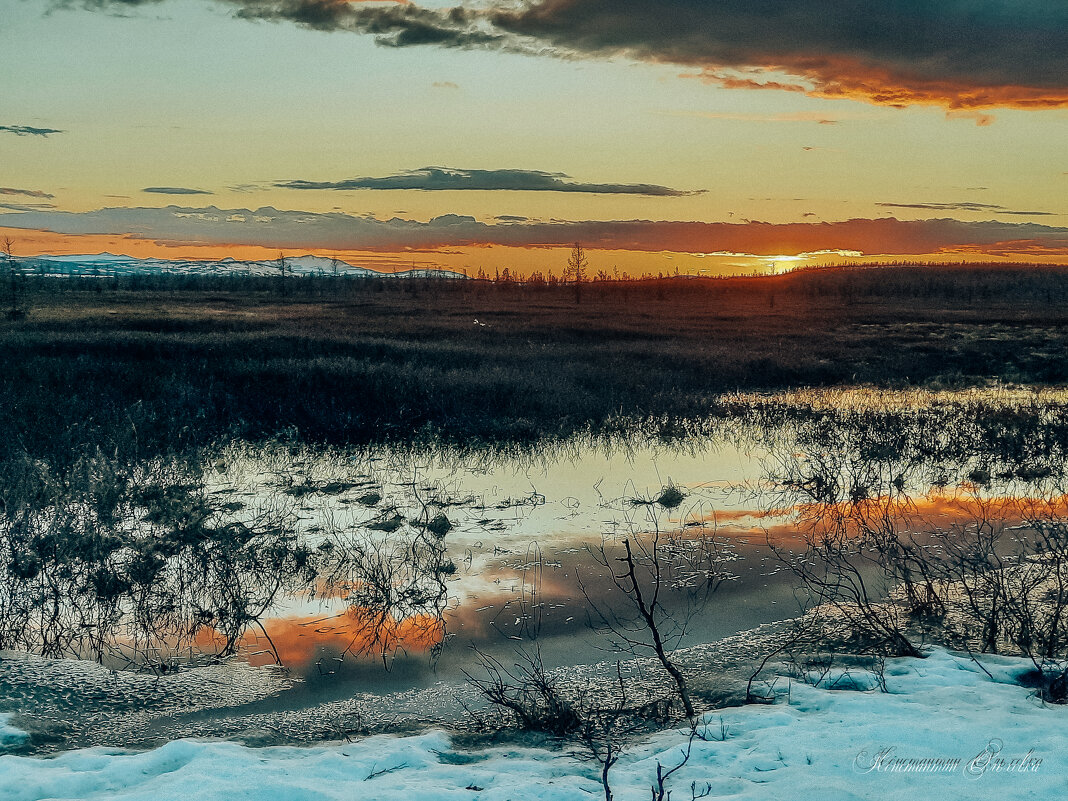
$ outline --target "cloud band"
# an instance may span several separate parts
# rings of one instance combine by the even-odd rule
[[[779,224],[632,220],[531,222],[515,221],[482,222],[468,216],[443,215],[426,222],[397,218],[386,220],[335,213],[284,211],[268,207],[251,210],[168,206],[164,208],[109,208],[80,213],[40,210],[0,215],[0,227],[46,230],[66,234],[103,234],[128,235],[170,243],[241,244],[294,248],[363,250],[389,252],[463,246],[497,245],[520,247],[555,247],[581,241],[586,247],[647,252],[667,251],[693,253],[735,252],[759,255],[793,255],[824,250],[848,250],[870,255],[914,255],[961,251],[1008,255],[1049,254],[1068,255],[1068,228],[1029,223],[971,222],[949,219],[906,221],[894,219],[855,219],[836,222]]]

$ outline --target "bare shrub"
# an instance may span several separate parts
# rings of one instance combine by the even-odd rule
[[[0,587],[0,648],[24,649],[48,656],[104,657],[167,670],[176,655],[193,644],[213,640],[220,655],[232,654],[246,630],[253,626],[281,593],[307,588],[316,578],[315,554],[297,539],[290,510],[283,504],[236,509],[206,491],[199,472],[191,465],[157,462],[132,468],[98,454],[80,460],[61,486],[52,486],[46,497],[8,496],[0,526],[0,563],[5,567],[5,580]]]
[[[729,576],[725,566],[733,557],[716,538],[716,531],[703,526],[681,529],[669,535],[661,533],[658,515],[653,504],[645,504],[650,531],[643,532],[634,520],[628,520],[629,534],[616,545],[604,537],[599,547],[588,549],[596,563],[605,570],[623,605],[597,603],[583,585],[591,627],[606,632],[617,649],[633,654],[652,653],[672,682],[675,694],[686,718],[692,720],[696,713],[687,679],[671,655],[685,634],[688,623],[705,605],[720,582]],[[683,597],[680,609],[671,608],[665,602],[665,596],[670,590]],[[670,486],[664,492],[679,491]]]
[[[833,642],[879,656],[922,656],[921,643],[930,638],[969,651],[1022,654],[1034,662],[1033,681],[1047,699],[1058,697],[1068,659],[1068,508],[1065,501],[1065,455],[1053,432],[1056,421],[1025,407],[1019,413],[997,412],[991,417],[972,418],[960,410],[939,411],[938,431],[924,415],[822,410],[796,428],[803,447],[786,439],[773,478],[782,491],[775,503],[794,512],[805,545],[799,553],[778,545],[775,552],[795,570],[806,592],[812,620],[820,620],[821,629],[813,644]],[[925,515],[915,494],[934,484],[938,503],[950,509],[947,523],[940,514]],[[989,437],[981,432],[987,426],[995,428]]]
[[[464,674],[470,684],[491,704],[511,714],[519,728],[559,736],[571,734],[588,724],[573,703],[564,699],[559,692],[555,682],[545,669],[539,648],[530,652],[520,649],[516,651],[517,660],[508,668],[498,659],[476,648],[474,654],[483,675],[476,675],[464,669]]]

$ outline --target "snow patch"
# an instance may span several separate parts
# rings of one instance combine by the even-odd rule
[[[1026,689],[1010,682],[1028,665],[1020,659],[992,658],[984,662],[993,679],[963,656],[936,649],[926,660],[888,660],[885,678],[889,692],[826,689],[792,682],[774,705],[729,708],[704,715],[706,738],[693,741],[689,762],[668,780],[674,797],[689,797],[692,784],[712,798],[850,801],[854,799],[927,797],[1012,799],[1062,797],[1068,766],[1068,708],[1044,706]],[[251,748],[227,742],[180,740],[140,753],[94,748],[68,752],[48,759],[0,756],[0,800],[35,801],[42,799],[114,799],[156,801],[161,798],[349,800],[359,798],[405,801],[451,799],[566,801],[602,797],[598,766],[574,753],[527,747],[498,747],[464,755],[442,731],[407,737],[377,736],[354,743],[306,748],[287,747]],[[617,799],[649,797],[658,762],[668,769],[679,763],[689,740],[685,731],[669,731],[630,746],[610,774]]]
[[[23,742],[27,737],[26,733],[15,727],[10,725],[11,715],[4,713],[0,713],[0,754],[6,748]],[[0,770],[0,779],[3,778],[2,770]]]

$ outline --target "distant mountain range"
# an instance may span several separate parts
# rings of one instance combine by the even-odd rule
[[[108,276],[169,274],[178,275],[203,275],[280,276],[278,260],[250,261],[239,261],[229,257],[219,260],[172,260],[152,258],[139,258],[105,253],[91,255],[44,255],[18,260],[23,269],[45,275],[74,276]],[[418,268],[394,272],[382,272],[363,267],[354,266],[340,260],[336,261],[338,278],[420,278],[465,279],[465,275],[451,270]],[[305,255],[285,258],[287,275],[300,276],[333,276],[336,262],[329,257]]]

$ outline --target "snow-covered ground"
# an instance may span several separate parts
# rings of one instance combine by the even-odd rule
[[[22,742],[25,738],[25,733],[15,727],[10,725],[9,721],[10,715],[0,714],[0,753],[3,749]],[[3,774],[0,774],[1,779]]]
[[[1068,708],[1044,705],[1014,679],[1030,666],[1023,660],[993,657],[982,660],[993,679],[965,657],[936,649],[926,660],[888,660],[885,678],[889,692],[818,688],[782,680],[776,705],[732,708],[705,715],[707,738],[694,741],[690,761],[666,782],[675,799],[691,798],[691,785],[712,798],[840,801],[847,799],[1063,799],[1068,782]],[[310,748],[277,747],[254,749],[228,742],[181,740],[141,753],[98,748],[66,752],[48,759],[11,755],[0,756],[0,800],[5,801],[40,799],[254,799],[258,801],[339,799],[476,799],[557,800],[603,798],[598,766],[576,754],[515,746],[467,752],[454,748],[445,732],[434,731],[416,736],[370,738],[357,742]],[[688,733],[674,730],[630,745],[610,774],[616,800],[649,798],[658,760],[667,769],[679,763]],[[841,682],[873,686],[871,675]],[[0,721],[0,737],[12,737],[10,726]]]

